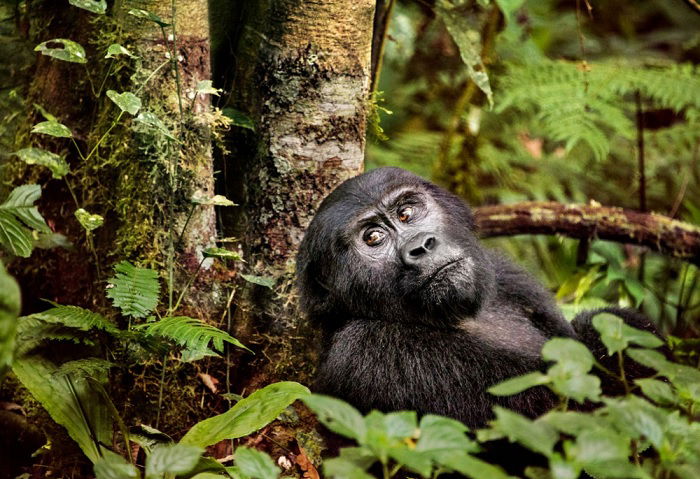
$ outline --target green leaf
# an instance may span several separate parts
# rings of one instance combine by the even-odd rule
[[[414,437],[418,431],[417,428],[417,413],[414,411],[399,411],[386,414],[383,421],[385,429],[389,437],[401,439]]]
[[[211,248],[203,249],[202,253],[205,258],[209,258],[228,259],[237,261],[241,261],[243,260],[239,253],[234,251],[223,248],[213,247]]]
[[[655,379],[648,378],[646,379],[635,379],[635,383],[640,387],[644,395],[658,404],[663,405],[672,405],[677,404],[678,399],[671,386],[665,382]]]
[[[600,334],[601,339],[607,348],[609,356],[627,348],[630,343],[650,348],[655,348],[663,345],[663,341],[655,335],[649,332],[638,329],[625,324],[621,318],[615,315],[607,313],[602,313],[595,316],[592,321],[593,326]]]
[[[33,314],[26,317],[40,320],[46,323],[53,324],[58,324],[84,331],[100,330],[112,334],[119,332],[119,329],[110,321],[103,316],[94,312],[80,307],[69,305],[60,305],[53,303],[54,307],[42,312]]]
[[[17,324],[17,318],[20,312],[21,302],[20,290],[18,285],[12,276],[8,274],[1,260],[0,263],[0,385],[12,361],[13,354],[15,347],[15,340]]]
[[[107,52],[104,58],[115,58],[121,55],[125,55],[132,58],[137,57],[133,54],[126,48],[120,44],[115,43],[108,46]]]
[[[204,81],[199,81],[197,85],[195,90],[197,94],[201,95],[205,94],[209,94],[219,96],[221,90],[217,89],[212,86],[212,80],[202,80]]]
[[[71,361],[67,361],[59,366],[55,373],[55,377],[68,376],[75,378],[84,379],[89,378],[101,382],[107,381],[109,370],[116,365],[109,361],[98,358],[84,358]]]
[[[145,479],[160,479],[166,474],[174,476],[187,474],[195,468],[204,449],[196,446],[181,444],[171,444],[167,445],[160,445],[154,448],[146,462],[145,475]]]
[[[12,190],[5,201],[0,206],[0,211],[6,211],[12,214],[23,222],[28,227],[43,233],[51,233],[50,229],[34,204],[41,196],[41,187],[38,185],[29,184],[18,186]]]
[[[517,394],[532,387],[546,384],[550,382],[549,377],[539,372],[533,372],[527,374],[509,379],[493,386],[487,390],[491,394],[498,396],[508,396]]]
[[[94,472],[96,479],[138,479],[140,476],[138,469],[133,465],[129,463],[122,457],[111,451],[105,451],[104,455],[95,462],[94,467]]]
[[[123,112],[127,112],[133,116],[136,115],[141,107],[141,99],[132,93],[130,92],[125,92],[119,93],[113,90],[108,90],[106,93],[107,97],[115,103]]]
[[[143,125],[147,128],[154,131],[158,132],[167,138],[176,142],[176,138],[172,134],[168,128],[158,116],[151,112],[142,112],[136,117],[135,121],[139,124]]]
[[[420,435],[416,445],[416,451],[428,453],[434,458],[442,458],[459,450],[470,452],[475,452],[479,450],[478,445],[467,437],[468,428],[462,423],[453,419],[435,415],[427,414],[421,418],[419,426]]]
[[[401,446],[393,447],[388,448],[388,454],[397,464],[401,464],[402,466],[419,474],[424,477],[430,477],[432,466],[431,458],[426,454],[418,453],[404,444],[399,445]]]
[[[26,258],[30,256],[33,248],[32,241],[33,239],[31,233],[18,222],[13,215],[5,211],[0,210],[0,245],[13,255]]]
[[[114,266],[116,274],[110,281],[107,287],[107,297],[113,300],[113,305],[121,309],[123,315],[139,318],[144,318],[154,311],[158,303],[160,287],[158,275],[153,269],[139,268],[126,261],[123,261]]]
[[[534,451],[542,454],[548,457],[552,455],[554,446],[559,439],[559,435],[552,427],[545,423],[532,421],[522,415],[499,406],[495,406],[494,411],[496,415],[496,419],[490,423],[492,427],[506,436],[512,441],[517,442]]]
[[[488,463],[463,452],[456,452],[456,453],[444,459],[441,465],[473,479],[481,479],[485,478],[494,479],[508,479],[511,477],[499,467]]]
[[[269,288],[270,289],[274,289],[276,282],[274,278],[253,275],[241,274],[240,276],[246,281],[254,284]]]
[[[601,393],[600,386],[600,378],[587,374],[593,366],[594,359],[588,348],[578,341],[567,338],[553,338],[543,345],[542,355],[545,360],[557,362],[547,370],[547,376],[552,380],[551,388],[560,394],[571,398],[581,403],[587,399],[598,401]]]
[[[280,471],[268,454],[258,450],[242,446],[236,449],[234,457],[235,464],[244,474],[253,479],[274,479],[278,478]]]
[[[80,208],[74,212],[75,217],[81,225],[86,231],[90,232],[102,226],[104,222],[104,218],[100,215],[96,214],[92,214],[82,208]]]
[[[106,0],[69,0],[69,3],[74,6],[87,10],[93,13],[100,14],[105,14],[107,6]]]
[[[510,23],[515,22],[514,15],[523,5],[525,0],[495,0],[499,8],[503,14],[506,23]]]
[[[550,411],[536,420],[536,422],[544,422],[564,433],[575,437],[583,431],[596,427],[604,428],[607,424],[603,418],[589,414],[573,411]]]
[[[361,444],[364,439],[366,434],[365,421],[361,414],[353,407],[344,401],[329,396],[313,394],[302,398],[302,400],[318,417],[319,421],[332,431],[343,436],[358,440]]]
[[[70,129],[64,125],[57,121],[46,121],[36,124],[32,129],[31,133],[36,133],[43,134],[55,137],[68,138],[72,138],[72,133]]]
[[[607,416],[615,425],[617,429],[633,438],[646,438],[657,450],[661,449],[665,439],[664,430],[665,419],[663,410],[654,406],[642,398],[630,395],[622,399],[605,398],[604,401],[606,405],[603,409],[598,411],[599,414]]]
[[[237,206],[234,202],[228,199],[222,195],[215,195],[211,197],[193,198],[191,199],[192,203],[197,204],[203,205],[224,206]]]
[[[34,51],[38,51],[45,55],[64,61],[78,63],[86,63],[87,61],[85,51],[81,45],[71,40],[65,39],[53,39],[42,43],[41,43],[35,47]]]
[[[205,323],[197,319],[183,316],[177,317],[166,317],[157,322],[136,326],[140,329],[145,330],[145,334],[151,336],[155,335],[170,339],[187,349],[195,352],[208,351],[209,344],[211,343],[213,348],[219,352],[223,352],[225,342],[244,349],[253,352],[239,341],[225,332],[211,325]]]
[[[373,475],[368,474],[364,469],[348,459],[340,457],[329,459],[324,461],[323,466],[324,476],[332,478],[343,479],[375,479]]]
[[[112,421],[109,408],[99,390],[89,381],[70,381],[66,376],[55,376],[58,369],[50,360],[35,355],[16,357],[12,371],[32,395],[46,410],[55,422],[66,428],[69,435],[80,447],[86,456],[94,463],[99,460],[106,449],[102,444],[112,444]],[[93,441],[93,434],[97,441]]]
[[[69,171],[69,167],[66,161],[60,156],[56,154],[39,148],[30,147],[19,150],[13,153],[26,163],[33,165],[35,164],[47,167],[52,173],[53,178],[59,179],[66,175]]]
[[[626,463],[630,454],[630,450],[629,439],[617,433],[611,429],[594,429],[583,430],[577,437],[573,447],[569,448],[568,453],[584,465],[589,465],[614,460],[621,460]]]
[[[222,110],[223,115],[227,117],[232,120],[232,125],[239,127],[244,128],[255,131],[255,126],[252,119],[244,113],[233,108],[227,107]]]
[[[132,9],[128,11],[128,14],[134,16],[138,18],[145,19],[151,21],[155,23],[159,26],[164,28],[171,25],[165,22],[157,15],[151,12],[141,9]]]
[[[227,412],[204,420],[198,423],[189,430],[179,443],[205,447],[216,443],[222,440],[238,438],[249,434],[263,427],[273,420],[290,404],[296,400],[309,394],[309,389],[295,382],[280,382],[266,386],[238,402]]]

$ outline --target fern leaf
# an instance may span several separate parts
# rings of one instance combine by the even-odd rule
[[[194,318],[183,316],[167,317],[157,322],[138,326],[139,329],[144,329],[146,335],[156,335],[170,339],[184,348],[188,351],[185,357],[199,357],[211,353],[210,347],[219,352],[223,352],[225,342],[252,352],[239,341],[224,331]]]
[[[60,365],[55,373],[56,377],[65,376],[71,376],[74,378],[90,378],[99,382],[106,382],[109,370],[115,365],[112,362],[97,358],[85,358],[66,362]]]
[[[160,287],[157,273],[153,270],[144,268],[139,268],[126,261],[122,261],[114,267],[116,274],[111,280],[107,288],[107,297],[112,299],[114,306],[120,308],[123,315],[137,318],[144,318],[154,311],[158,303]]]
[[[68,306],[52,303],[54,307],[45,311],[31,315],[30,317],[49,323],[61,324],[68,327],[84,331],[89,331],[95,329],[114,334],[119,330],[115,325],[101,315],[86,309],[75,306]]]
[[[49,324],[33,316],[26,317],[19,317],[17,325],[17,347],[16,356],[20,357],[25,355],[49,341],[62,341],[89,346],[96,344],[84,331],[77,330],[60,324]]]

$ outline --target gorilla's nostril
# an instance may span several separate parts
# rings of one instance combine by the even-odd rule
[[[427,238],[424,244],[424,248],[427,250],[431,250],[435,247],[436,241],[435,237],[431,237],[433,236]]]
[[[418,247],[409,251],[409,254],[410,256],[415,258],[420,256],[427,252],[426,251],[423,247]]]

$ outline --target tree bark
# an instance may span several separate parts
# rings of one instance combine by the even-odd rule
[[[247,160],[239,169],[242,179],[242,199],[247,226],[243,231],[243,243],[252,272],[277,278],[277,295],[292,298],[292,262],[300,241],[317,205],[338,183],[362,171],[371,73],[371,53],[374,0],[332,0],[317,2],[297,0],[245,4],[236,58],[238,69],[232,105],[250,115],[256,125],[255,133],[247,137],[246,147],[238,150],[235,158]],[[253,333],[271,335],[277,340],[289,341],[290,337],[299,336],[299,316],[289,301],[269,295],[250,297],[253,309],[263,314],[238,314],[236,334],[249,338]],[[273,360],[281,371],[293,360],[286,346]],[[298,356],[293,362],[303,362]]]
[[[476,220],[482,237],[509,236],[521,234],[557,234],[580,239],[594,238],[638,245],[687,261],[700,266],[700,228],[665,216],[651,213],[645,213],[613,207],[605,207],[594,205],[567,205],[551,202],[525,202],[512,205],[501,205],[480,207],[475,209]]]

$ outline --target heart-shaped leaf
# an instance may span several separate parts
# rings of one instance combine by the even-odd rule
[[[45,121],[37,124],[32,128],[32,133],[36,133],[43,134],[56,137],[67,138],[72,138],[72,133],[70,129],[64,125],[57,121]]]
[[[104,222],[104,218],[100,215],[96,214],[92,214],[82,208],[80,208],[73,213],[81,225],[85,230],[89,232],[94,230],[102,226]]]
[[[108,98],[114,102],[122,111],[127,112],[132,115],[136,115],[141,107],[141,101],[139,97],[130,92],[119,93],[113,90],[108,90],[107,93]]]
[[[114,43],[110,45],[107,50],[107,55],[106,53],[105,58],[114,58],[121,55],[126,55],[134,59],[135,55],[131,53],[128,49],[119,44]]]
[[[71,40],[65,39],[53,39],[48,41],[43,42],[36,46],[34,50],[40,52],[44,55],[49,56],[64,61],[78,63],[86,63],[87,61],[84,48],[79,44]]]
[[[69,0],[69,4],[89,11],[93,13],[100,14],[105,14],[107,6],[106,0]]]

